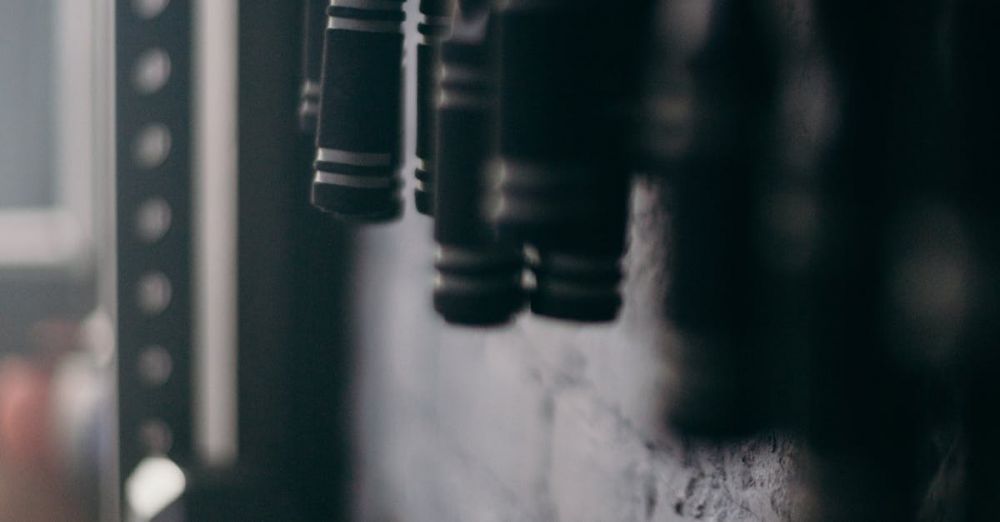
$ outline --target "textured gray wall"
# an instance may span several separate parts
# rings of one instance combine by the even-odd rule
[[[403,223],[364,232],[358,288],[362,338],[359,404],[362,484],[361,519],[368,521],[470,522],[561,521],[565,522],[794,520],[788,487],[797,449],[783,437],[763,437],[736,447],[710,448],[689,445],[666,432],[663,415],[671,378],[671,334],[660,313],[664,286],[664,220],[654,187],[640,181],[635,192],[624,309],[619,321],[609,326],[582,326],[523,315],[512,325],[498,330],[459,329],[445,326],[431,311],[432,244],[429,220],[411,213]]]

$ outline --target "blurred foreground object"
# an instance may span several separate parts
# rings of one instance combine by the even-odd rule
[[[61,466],[61,457],[51,439],[49,378],[47,374],[23,362],[6,361],[0,369],[0,522],[49,522],[59,520],[83,520],[67,478],[67,470]]]
[[[688,81],[692,91],[673,100],[691,113],[689,141],[672,162],[667,151],[651,151],[662,159],[655,167],[667,180],[668,209],[671,213],[670,266],[673,282],[667,294],[667,312],[681,337],[679,379],[674,388],[672,422],[682,433],[714,439],[732,439],[774,427],[775,369],[778,345],[770,338],[767,295],[780,288],[761,261],[755,240],[770,231],[760,229],[759,217],[768,191],[775,185],[764,182],[773,168],[780,65],[775,39],[775,15],[764,2],[753,0],[705,2],[693,16],[703,17],[704,32],[690,38],[698,44],[672,50],[686,53],[676,61],[690,65],[677,71],[677,83]],[[665,1],[660,16],[677,16]]]
[[[955,240],[932,232],[943,213],[933,214],[934,206],[949,204],[948,180],[953,177],[953,126],[950,120],[952,97],[948,86],[949,64],[938,43],[948,41],[949,1],[921,0],[900,11],[893,2],[815,0],[817,30],[827,54],[837,97],[834,103],[837,124],[821,165],[820,184],[823,219],[816,296],[818,321],[810,371],[810,413],[805,421],[811,494],[810,521],[912,520],[928,480],[923,457],[928,434],[925,420],[932,407],[920,398],[930,384],[920,367],[929,328],[950,313],[942,295],[927,309],[924,291],[948,284],[945,272],[934,269],[911,277],[910,266],[927,266],[928,255]],[[938,362],[932,371],[939,372],[948,368]]]
[[[962,337],[963,429],[966,445],[963,499],[965,521],[973,522],[995,520],[997,516],[996,501],[1000,483],[996,470],[1000,463],[1000,362],[1000,350],[997,345],[1000,334],[1000,222],[1000,183],[997,178],[1000,167],[997,146],[1000,141],[1000,40],[1000,3],[987,0],[957,0],[954,21],[954,82],[960,126],[959,134],[960,168],[957,182],[962,211],[968,227],[973,257],[973,276],[967,285],[970,295],[965,329]]]

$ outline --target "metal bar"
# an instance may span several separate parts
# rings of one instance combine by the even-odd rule
[[[191,376],[191,174],[191,1],[143,2],[117,0],[115,5],[116,41],[116,186],[117,232],[119,449],[121,486],[142,459],[151,455],[163,455],[184,466],[192,459]]]

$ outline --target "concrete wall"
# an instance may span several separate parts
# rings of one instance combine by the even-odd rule
[[[362,338],[358,411],[362,474],[361,519],[366,521],[471,522],[560,521],[565,522],[794,520],[788,488],[797,448],[782,437],[766,436],[735,447],[713,448],[692,446],[665,430],[664,405],[670,381],[671,331],[660,313],[664,286],[664,218],[653,186],[639,181],[635,191],[624,310],[618,322],[608,326],[582,326],[523,315],[511,326],[494,330],[447,328],[431,310],[432,243],[429,220],[412,212],[403,223],[363,232],[358,288]]]

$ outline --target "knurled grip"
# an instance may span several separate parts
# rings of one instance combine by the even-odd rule
[[[325,36],[320,117],[317,133],[317,150],[312,195],[313,205],[334,215],[368,221],[380,221],[397,217],[401,211],[397,170],[400,164],[402,75],[401,70],[403,43],[402,23],[405,17],[402,0],[333,0],[327,12],[329,16]]]

